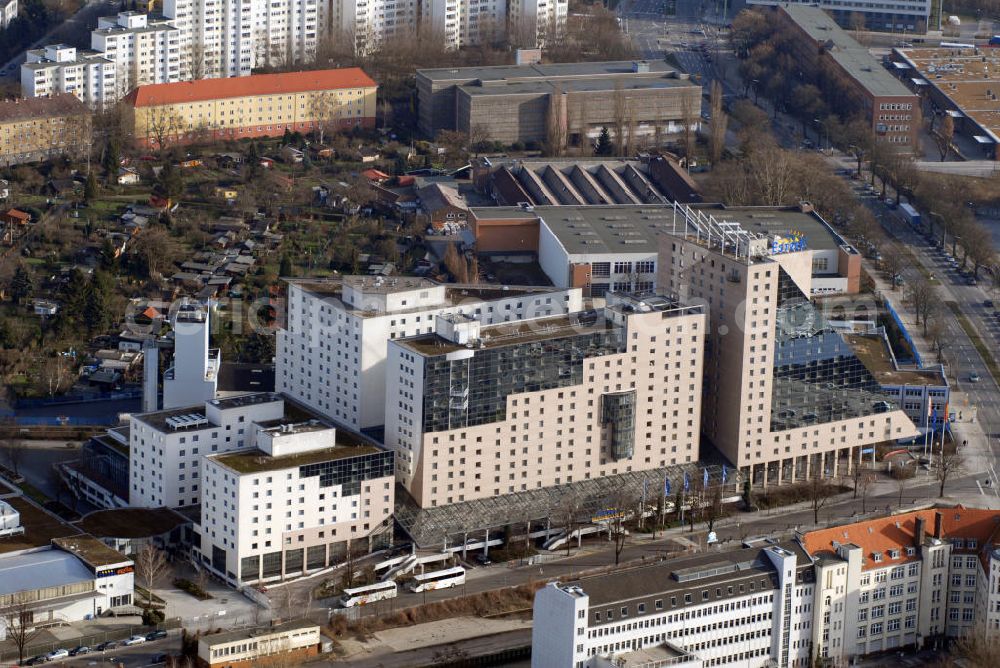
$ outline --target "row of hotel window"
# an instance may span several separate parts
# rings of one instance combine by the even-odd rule
[[[734,610],[760,604],[770,604],[773,599],[773,594],[753,598],[694,610],[676,615],[677,619],[691,619]],[[655,599],[654,604],[655,610],[659,611],[664,609],[664,599]],[[636,613],[640,615],[646,613],[646,603],[638,603]],[[687,592],[683,597],[685,605],[693,603],[693,594]],[[620,613],[622,618],[627,618],[629,614],[629,606],[621,606]],[[611,622],[614,618],[614,609],[607,609],[606,614],[606,620]],[[599,624],[602,620],[602,614],[599,610],[594,612],[594,621]],[[702,590],[701,595],[702,601],[707,601],[710,596],[710,590]],[[733,584],[727,587],[727,595],[734,595],[736,591]],[[677,596],[670,596],[670,604],[672,608],[677,606]],[[762,590],[766,590],[768,586],[768,579],[762,579],[760,585]],[[744,594],[746,590],[746,584],[739,584],[739,594]],[[756,583],[749,581],[749,589],[752,593],[756,588]],[[719,586],[716,590],[716,596],[720,597],[724,594]],[[675,620],[675,616],[671,615],[666,620],[671,623]]]
[[[634,263],[635,273],[646,274],[655,272],[655,261],[639,261],[633,262],[624,261],[620,262],[614,262],[614,274],[625,274],[632,273]],[[591,264],[591,275],[595,277],[607,277],[611,275],[612,262],[596,262]]]

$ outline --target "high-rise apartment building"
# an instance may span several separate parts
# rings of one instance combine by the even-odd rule
[[[201,499],[200,544],[201,562],[231,584],[281,579],[319,570],[343,561],[349,551],[366,553],[389,544],[391,538],[394,485],[392,454],[355,435],[329,427],[316,420],[299,421],[287,418],[258,422],[249,427],[254,430],[253,447],[203,458],[201,471],[204,488]]]
[[[430,332],[389,342],[387,368],[385,443],[396,451],[396,474],[419,506],[430,507],[487,498],[633,471],[646,471],[695,461],[698,457],[700,406],[706,317],[700,307],[687,307],[657,296],[639,300],[611,294],[605,309],[486,326],[472,316],[460,313],[438,315]]]
[[[903,411],[882,392],[880,384],[810,298],[814,254],[807,246],[808,240],[794,236],[776,236],[727,219],[723,210],[715,216],[678,204],[670,233],[662,235],[658,287],[689,303],[703,303],[710,317],[706,336],[705,387],[702,415],[703,435],[754,484],[789,482],[817,475],[834,476],[851,468],[865,446],[917,435],[917,430]]]
[[[116,63],[116,88],[115,99],[121,98],[135,86],[148,84],[181,81],[180,31],[164,19],[151,19],[148,15],[133,11],[125,11],[114,17],[99,17],[97,29],[91,32],[91,49],[101,53]]]
[[[209,348],[210,320],[210,308],[200,304],[185,304],[174,314],[172,323],[174,343],[173,364],[164,372],[162,409],[172,409],[215,399],[221,360],[219,350]]]
[[[276,389],[323,415],[359,431],[385,424],[387,347],[390,340],[435,332],[435,316],[450,313],[466,314],[486,325],[561,314],[582,310],[582,298],[579,289],[528,288],[504,286],[444,285],[424,278],[347,276],[334,280],[289,279],[285,327],[277,333]]]
[[[46,97],[63,93],[72,94],[90,107],[99,109],[117,100],[118,90],[116,61],[101,52],[80,50],[62,43],[39,48],[26,51],[26,62],[21,64],[20,74],[22,96],[27,97]]]

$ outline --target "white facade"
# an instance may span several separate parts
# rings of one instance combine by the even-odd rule
[[[41,97],[64,93],[72,94],[93,108],[99,109],[117,100],[117,69],[115,61],[98,52],[84,51],[63,44],[47,45],[42,49],[33,49],[26,52],[26,62],[21,65],[21,90],[24,97]]]
[[[175,82],[181,80],[180,45],[180,31],[165,20],[150,21],[146,14],[131,11],[119,13],[116,17],[102,17],[98,19],[98,28],[91,33],[91,48],[116,63],[117,81],[116,99],[122,97],[133,88],[140,85]]]
[[[8,0],[0,5],[0,27],[6,28],[15,17],[17,16],[19,7],[18,0]]]
[[[498,286],[448,286],[417,278],[382,278],[349,276],[334,282],[298,280],[289,281],[287,319],[277,336],[276,389],[325,416],[356,429],[384,425],[385,419],[387,346],[390,340],[434,332],[435,316],[448,313],[463,313],[472,315],[485,325],[560,314],[582,310],[582,296],[579,289],[509,289]]]
[[[35,627],[81,621],[95,617],[112,608],[129,608],[133,605],[134,587],[133,562],[91,537],[55,539],[53,546],[38,549],[0,555],[0,609],[12,603],[28,605],[32,613],[31,622]],[[0,641],[5,639],[8,632],[5,620],[0,617]]]
[[[200,548],[203,563],[231,583],[269,581],[323,569],[346,553],[349,540],[366,545],[372,532],[388,530],[393,506],[392,454],[369,445],[347,442],[333,429],[313,422],[264,426],[255,424],[257,450],[212,456],[202,459],[202,478],[206,486],[201,505]]]
[[[421,16],[422,28],[438,39],[442,39],[449,48],[455,49],[465,46],[474,46],[505,34],[507,25],[507,0],[490,0],[480,3],[467,0],[424,0],[421,5]]]
[[[284,414],[284,401],[280,396],[267,393],[256,393],[225,399],[208,401],[201,405],[133,415],[130,420],[130,462],[129,469],[130,505],[138,507],[186,506],[201,503],[200,466],[202,456],[255,447],[253,422],[281,419]]]
[[[209,349],[210,321],[210,308],[197,304],[184,304],[173,318],[174,353],[172,366],[164,372],[162,409],[170,409],[215,399],[221,358],[218,349]]]
[[[532,641],[532,668],[555,666],[597,668],[625,658],[629,653],[668,644],[690,653],[705,666],[805,668],[809,663],[809,624],[813,586],[808,580],[809,568],[797,562],[803,555],[800,549],[770,546],[763,549],[747,548],[736,552],[708,554],[593,577],[566,584],[551,583],[535,595]]]
[[[510,30],[513,36],[524,47],[544,46],[548,37],[554,32],[558,33],[564,29],[568,14],[568,0],[510,0],[508,14]]]

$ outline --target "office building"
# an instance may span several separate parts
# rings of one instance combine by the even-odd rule
[[[306,133],[323,126],[328,130],[356,127],[374,128],[377,84],[358,68],[337,69],[255,75],[215,80],[201,80],[140,86],[125,97],[135,139],[144,145],[155,146],[168,143],[213,139],[235,139],[264,136],[281,136],[286,130]]]
[[[845,663],[868,654],[936,643],[945,638],[956,638],[976,628],[1000,629],[1000,596],[995,583],[1000,564],[997,540],[1000,511],[955,507],[915,511],[804,533],[800,542],[815,562],[816,584],[812,639],[817,656]]]
[[[695,461],[698,457],[701,374],[706,317],[700,307],[688,307],[660,297],[637,299],[612,294],[605,309],[486,326],[467,314],[437,315],[432,332],[390,341],[387,368],[385,443],[396,451],[396,474],[419,506],[430,507],[493,497],[632,471],[646,471]]]
[[[100,109],[116,101],[119,96],[116,61],[101,52],[80,50],[64,44],[53,44],[40,49],[31,49],[26,52],[26,60],[20,67],[21,92],[25,98],[46,97],[62,94],[72,94],[91,108]]]
[[[537,257],[540,267],[556,287],[580,287],[590,296],[600,296],[610,291],[628,291],[673,290],[656,279],[661,265],[660,250],[664,235],[683,234],[685,210],[706,219],[713,216],[727,224],[752,230],[762,239],[797,239],[800,246],[809,246],[810,270],[809,295],[857,293],[860,287],[861,255],[806,203],[796,207],[727,207],[720,205],[695,205],[691,208],[656,205],[602,205],[585,203],[558,206],[474,207],[469,220],[476,239],[476,251],[489,255],[525,255]],[[549,192],[583,193],[588,185],[598,187],[578,173],[547,168],[535,184]]]
[[[812,665],[811,646],[814,591],[813,569],[808,554],[792,541],[668,560],[563,583],[549,583],[535,595],[532,637],[532,668],[563,666],[578,668],[603,668],[613,666],[769,667],[802,668]]]
[[[867,47],[858,43],[819,6],[785,3],[767,13],[768,20],[781,21],[794,37],[787,43],[794,49],[793,58],[819,81],[830,107],[845,118],[858,114],[869,124],[877,139],[890,144],[901,151],[917,151],[917,137],[922,122],[920,99],[890,73],[869,51]]]
[[[79,458],[60,464],[57,469],[60,476],[66,483],[66,487],[75,498],[84,501],[94,508],[103,509],[123,508],[129,506],[129,427],[125,426],[109,429],[106,433],[93,436],[82,445]]]
[[[559,315],[583,309],[580,290],[480,285],[444,285],[424,278],[347,276],[336,279],[288,279],[287,319],[283,329],[278,330],[276,345],[276,389],[320,414],[358,431],[385,425],[387,349],[389,340],[434,332],[436,316],[455,312],[477,317],[484,326],[528,318]]]
[[[149,413],[134,414],[130,417],[129,434],[129,505],[137,507],[173,507],[198,505],[201,498],[199,463],[203,456],[242,449],[251,450],[255,447],[253,423],[284,418],[285,404],[280,396],[269,393],[258,393],[223,399],[214,399],[200,404]]]
[[[292,621],[272,625],[266,628],[233,631],[204,635],[198,639],[197,668],[230,668],[247,665],[291,665],[295,662],[303,663],[320,652],[322,639],[319,626],[307,621]]]
[[[136,86],[150,84],[181,81],[181,58],[179,30],[163,18],[155,18],[139,12],[125,11],[114,17],[99,17],[97,29],[91,32],[91,49],[115,62],[116,82],[115,100],[119,99]]]
[[[271,581],[314,572],[343,561],[349,551],[363,554],[389,545],[392,532],[391,517],[394,501],[393,453],[355,435],[329,427],[316,420],[300,421],[286,418],[253,423],[253,447],[204,457],[201,468],[204,485],[198,534],[202,540],[198,548],[202,564],[234,586],[249,582]]]
[[[939,48],[895,48],[891,54],[891,68],[908,88],[927,99],[932,108],[951,116],[956,134],[963,135],[977,146],[982,157],[992,160],[1000,159],[1000,101],[996,75],[1000,62],[992,49],[943,47]]]
[[[921,430],[942,428],[946,419],[954,421],[957,413],[950,405],[950,387],[943,364],[912,368],[899,366],[894,355],[883,327],[874,332],[859,334],[846,334],[844,338],[879,383],[883,391],[895,405],[900,406],[916,427]]]
[[[725,211],[709,213],[678,204],[676,227],[661,240],[658,287],[688,303],[704,303],[709,315],[704,376],[708,390],[702,398],[703,436],[756,485],[790,482],[818,475],[836,476],[851,469],[862,448],[915,436],[918,432],[899,406],[893,403],[837,330],[827,323],[821,311],[810,300],[815,259],[808,247],[810,236],[778,236],[765,216],[761,228],[729,219]]]
[[[163,392],[162,409],[171,409],[201,403],[215,398],[221,361],[219,350],[209,348],[210,322],[210,307],[202,304],[183,303],[174,315],[172,320],[174,348],[172,365],[163,374]]]
[[[700,119],[701,86],[660,60],[613,62],[542,64],[417,70],[419,130],[430,138],[441,130],[481,133],[493,140],[509,144],[515,142],[544,142],[559,134],[561,144],[595,141],[605,126],[614,134],[618,132],[634,134],[627,140],[637,146],[640,138],[680,132],[685,118]],[[559,132],[552,132],[554,118]]]
[[[50,97],[41,98],[8,100],[0,102],[0,164],[7,166],[40,161],[64,155],[75,158],[83,155],[90,149],[90,114],[86,106],[73,96],[66,94],[57,94]]]
[[[51,545],[39,549],[0,554],[0,609],[20,609],[22,605],[27,611],[20,615],[21,623],[29,625],[29,634],[42,627],[88,620],[108,611],[136,614],[133,604],[134,586],[133,561],[90,536],[79,535],[73,537],[53,539]],[[9,614],[0,617],[0,642],[8,637]]]
[[[792,4],[804,4],[818,7],[829,13],[841,28],[852,30],[862,29],[877,32],[900,33],[905,39],[914,34],[925,34],[928,30],[937,31],[941,29],[942,0],[886,0],[876,3],[869,0],[821,0],[817,1],[791,0]],[[748,4],[769,6],[786,5],[790,2],[775,0],[748,0]]]

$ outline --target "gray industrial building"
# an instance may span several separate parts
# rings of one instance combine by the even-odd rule
[[[593,140],[604,126],[613,131],[619,125],[634,127],[637,136],[666,135],[680,131],[685,114],[696,124],[700,116],[702,88],[685,74],[660,61],[620,61],[612,62],[545,64],[514,66],[430,69],[417,71],[419,130],[431,138],[440,130],[455,130],[468,133],[479,128],[489,139],[505,143],[545,141],[550,122],[556,119],[566,142],[575,143],[582,140],[584,133]]]

